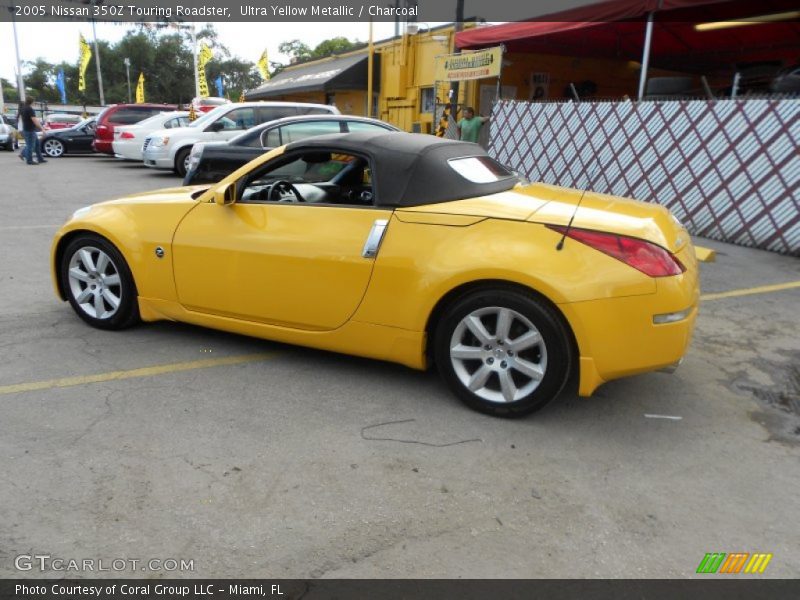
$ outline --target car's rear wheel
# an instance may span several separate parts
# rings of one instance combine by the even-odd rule
[[[552,307],[532,295],[511,288],[476,291],[458,300],[446,311],[435,332],[434,349],[437,366],[443,378],[464,403],[476,410],[496,416],[513,417],[529,414],[541,408],[558,396],[567,381],[573,360],[570,339],[562,320]]]
[[[69,302],[79,317],[91,325],[103,329],[121,329],[136,323],[139,318],[136,289],[128,265],[118,250],[106,240],[98,236],[87,234],[73,239],[64,250],[61,263],[61,280]]]
[[[60,157],[64,154],[65,150],[64,144],[60,140],[50,138],[44,142],[43,147],[45,154],[49,157],[56,158]]]
[[[189,167],[190,148],[185,148],[178,151],[176,155],[175,162],[175,172],[181,177],[185,176]]]

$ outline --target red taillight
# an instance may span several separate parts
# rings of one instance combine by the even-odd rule
[[[567,231],[567,227],[548,225],[549,228],[562,234],[566,232],[568,237],[580,242],[621,261],[651,277],[662,277],[682,274],[686,269],[676,257],[660,246],[640,239],[604,232],[583,229],[571,228]]]
[[[120,136],[121,139],[133,139],[135,138],[134,134],[133,134],[129,132],[122,132]]]

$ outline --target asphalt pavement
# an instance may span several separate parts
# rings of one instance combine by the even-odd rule
[[[121,333],[90,329],[53,293],[48,265],[50,241],[57,227],[77,208],[112,197],[181,184],[176,176],[108,158],[67,156],[36,167],[26,166],[11,153],[0,152],[0,349],[0,457],[0,577],[126,576],[143,577],[411,577],[430,578],[691,577],[708,552],[765,552],[774,555],[762,577],[795,577],[800,570],[800,462],[800,288],[760,289],[800,281],[799,259],[705,240],[694,240],[717,250],[717,263],[702,265],[703,302],[692,347],[676,374],[653,373],[611,382],[587,400],[570,391],[542,412],[522,420],[499,420],[470,411],[452,396],[434,373],[419,373],[400,366],[289,346],[172,323],[146,324]],[[20,555],[72,559],[143,561],[119,571],[93,572],[18,570]],[[192,562],[192,569],[172,571],[141,566],[150,559]]]

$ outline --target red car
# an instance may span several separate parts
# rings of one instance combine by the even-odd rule
[[[177,110],[177,106],[168,104],[117,104],[106,107],[98,116],[97,126],[94,140],[92,144],[93,149],[97,152],[113,155],[114,128],[118,125],[132,125],[161,112]]]
[[[43,130],[52,130],[65,129],[73,127],[84,120],[80,115],[75,115],[63,113],[54,113],[48,115],[45,119],[43,125]]]
[[[207,97],[203,98],[197,97],[192,100],[192,105],[194,106],[195,110],[204,113],[209,112],[218,106],[231,103],[231,101],[225,98],[217,97]]]

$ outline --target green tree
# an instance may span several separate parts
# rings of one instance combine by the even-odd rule
[[[233,101],[237,101],[243,92],[259,86],[262,80],[255,64],[234,57],[221,61],[213,60],[207,67],[207,77],[212,95],[216,94],[214,82],[218,76],[222,76],[226,95]]]
[[[315,59],[327,57],[336,54],[343,53],[361,45],[362,44],[358,41],[353,42],[342,36],[325,40],[316,46],[311,53],[311,58]]]
[[[188,104],[194,96],[194,66],[189,34],[170,28],[150,28],[138,27],[127,32],[123,38],[115,44],[98,40],[106,104],[128,102],[128,84],[125,65],[125,58],[130,60],[131,98],[135,98],[135,90],[140,72],[145,74],[145,101],[159,103]],[[64,69],[68,103],[99,105],[99,90],[97,81],[96,58],[92,44],[93,57],[86,70],[86,92],[78,92],[78,53],[76,44],[74,60],[55,64],[39,59],[25,64],[23,71],[28,92],[38,100],[54,103],[60,102],[60,94],[55,85],[58,69]],[[255,64],[232,56],[229,51],[219,40],[213,25],[209,24],[198,32],[198,40],[204,41],[213,48],[215,57],[206,67],[207,78],[213,90],[213,79],[221,74],[233,100],[237,100],[242,90],[255,87],[259,81]],[[4,93],[7,102],[17,102],[17,95],[11,82],[4,82]]]
[[[16,85],[12,82],[4,78],[0,78],[0,85],[2,85],[2,89],[3,93],[4,101],[7,105],[17,104],[19,101]]]
[[[316,47],[312,49],[306,44],[297,39],[283,42],[278,47],[279,52],[289,56],[292,64],[305,62],[327,57],[354,49],[362,45],[358,40],[352,41],[340,36],[321,41]],[[270,63],[275,66],[272,76],[282,71],[287,65]]]
[[[306,44],[297,39],[280,43],[278,49],[281,54],[289,55],[293,62],[298,62],[308,60],[312,57],[312,49]]]

